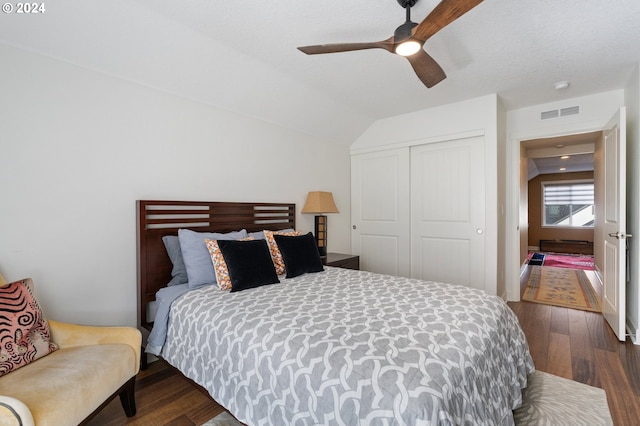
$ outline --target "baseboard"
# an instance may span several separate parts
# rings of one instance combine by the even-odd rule
[[[526,271],[528,266],[528,263],[523,263],[521,266],[520,275],[520,277],[521,279],[523,275]]]
[[[501,294],[498,296],[501,297],[505,302],[508,301],[507,293],[506,290]]]
[[[634,345],[640,345],[640,328],[636,326],[628,319],[627,320],[626,324],[626,328],[628,335],[629,335],[631,340]]]

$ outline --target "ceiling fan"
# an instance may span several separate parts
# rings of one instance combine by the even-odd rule
[[[406,22],[396,29],[393,36],[385,40],[374,42],[329,44],[298,47],[299,50],[309,55],[316,54],[333,53],[380,48],[407,58],[418,77],[428,88],[432,87],[447,77],[437,62],[428,54],[424,51],[423,46],[428,39],[440,30],[482,2],[484,0],[442,0],[424,20],[419,24],[411,21],[410,10],[419,0],[396,0],[406,11]]]

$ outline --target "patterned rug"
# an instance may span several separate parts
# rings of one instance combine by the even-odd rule
[[[204,424],[202,426],[242,426],[244,425],[237,420],[231,415],[227,412],[223,412],[218,415]]]
[[[523,392],[523,405],[513,412],[516,426],[548,425],[553,426],[575,426],[579,425],[590,426],[602,425],[606,426],[613,425],[608,405],[605,391],[601,389],[539,371],[529,375],[527,388]],[[203,425],[204,426],[244,426],[225,411]]]
[[[528,259],[527,264],[532,265],[558,267],[569,268],[574,269],[595,270],[595,268],[593,256],[585,255],[558,254],[552,253],[530,252],[528,255]]]
[[[547,425],[560,426],[579,426],[614,425],[610,413],[605,390],[560,377],[547,373],[537,371],[529,376],[527,388],[523,392],[523,403],[521,407],[514,411],[514,419],[517,426]]]
[[[538,266],[531,266],[531,273],[524,292],[523,300],[538,303],[596,312],[602,312],[600,299],[583,270],[578,270],[554,267]]]

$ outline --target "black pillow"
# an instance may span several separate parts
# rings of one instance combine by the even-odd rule
[[[299,236],[290,236],[274,234],[274,239],[282,256],[286,270],[286,278],[292,278],[307,273],[312,273],[324,271],[322,261],[318,251],[315,239],[310,231],[309,233]]]
[[[218,240],[218,244],[223,257],[227,265],[232,286],[230,292],[235,292],[247,289],[280,282],[276,273],[275,269],[266,240],[239,241],[233,240]]]

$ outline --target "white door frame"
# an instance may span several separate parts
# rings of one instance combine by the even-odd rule
[[[512,180],[517,183],[514,200],[517,208],[513,208],[516,223],[515,227],[508,227],[507,245],[511,244],[511,248],[518,248],[513,250],[507,250],[507,275],[510,279],[506,282],[511,284],[507,290],[509,300],[520,301],[520,285],[521,259],[523,255],[521,251],[521,234],[517,225],[519,221],[519,207],[521,190],[520,177],[521,170],[520,165],[521,145],[526,140],[553,137],[559,137],[595,131],[605,132],[611,125],[615,118],[626,113],[625,107],[621,107],[605,125],[598,129],[582,129],[582,131],[565,131],[557,133],[544,135],[537,135],[533,137],[521,137],[517,138],[516,150],[512,147],[511,163],[507,165],[507,170],[517,171],[517,178]],[[616,310],[609,309],[609,315],[607,315],[607,308],[605,299],[604,314],[606,319],[612,324],[612,328],[620,340],[624,340],[626,319],[626,308],[622,306],[623,311],[620,319],[619,307],[624,304],[625,283],[623,278],[620,282],[614,284],[621,287],[617,289],[621,295],[620,300],[615,303]],[[621,141],[624,146],[618,147],[623,154],[626,150],[625,128],[620,129]],[[627,254],[623,253],[620,258],[616,258],[618,265],[617,272],[621,269],[624,274],[624,259]],[[619,232],[623,234],[627,232],[625,222],[622,216],[622,228]],[[602,277],[610,281],[605,286],[605,291],[611,284],[612,277]],[[517,266],[517,274],[511,269]],[[626,209],[623,210],[622,215],[626,215]],[[513,160],[516,153],[518,160]],[[623,127],[625,122],[623,117],[622,122]],[[619,240],[615,240],[623,247]],[[622,177],[626,177],[624,171]]]
[[[520,134],[513,137],[507,144],[507,180],[516,183],[508,189],[507,199],[512,213],[508,215],[506,242],[506,267],[507,299],[511,301],[520,301],[521,247],[519,221],[520,185],[520,157],[521,143],[527,140],[566,136],[597,131],[602,131],[605,127],[582,127],[578,126],[574,129],[564,129],[560,131],[543,131]]]

